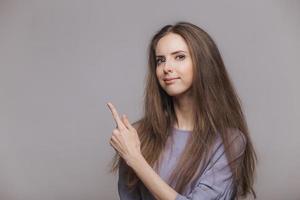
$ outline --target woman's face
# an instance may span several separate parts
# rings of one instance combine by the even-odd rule
[[[193,75],[193,69],[191,57],[189,52],[188,47],[184,40],[179,34],[169,33],[160,39],[157,44],[155,52],[156,52],[156,75],[162,88],[165,90],[168,95],[173,96],[177,96],[182,94],[186,92],[190,89],[192,85]]]

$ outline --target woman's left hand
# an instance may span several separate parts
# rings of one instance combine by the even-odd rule
[[[115,149],[126,162],[129,166],[133,161],[141,156],[140,143],[140,141],[136,130],[130,123],[127,117],[124,114],[121,119],[117,111],[113,105],[113,104],[109,102],[107,104],[112,113],[114,119],[117,125],[117,126],[112,132],[112,136],[110,142],[111,146]]]

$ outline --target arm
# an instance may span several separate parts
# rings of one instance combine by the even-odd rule
[[[118,187],[118,191],[120,199],[121,200],[141,200],[141,197],[140,192],[138,188],[135,188],[131,193],[125,182],[125,176],[127,168],[126,164],[122,162],[120,162],[119,170]]]
[[[232,199],[235,195],[235,189],[232,182],[232,174],[229,167],[227,158],[226,157],[223,144],[220,142],[217,147],[212,157],[212,159],[209,165],[201,176],[197,181],[194,187],[186,196],[179,194],[176,196],[176,200],[199,200]],[[234,156],[235,158],[239,158],[243,155],[245,148],[245,139],[243,135],[239,135],[233,140],[231,144],[231,148],[234,148],[235,155]]]
[[[198,180],[191,192],[186,196],[184,196],[178,193],[171,187],[166,183],[161,178],[151,167],[144,158],[145,157],[140,156],[134,159],[129,162],[130,167],[132,167],[138,176],[153,195],[156,199],[161,200],[211,200],[220,199],[221,196],[224,196],[224,199],[230,199],[234,194],[234,189],[232,186],[232,180],[231,178],[232,174],[229,167],[222,142],[220,142],[217,147],[212,157],[212,159],[209,165],[206,169],[204,173]],[[245,146],[245,138],[241,134],[234,138],[231,144],[231,148],[234,148],[235,156],[237,158],[243,154]]]
[[[148,189],[154,197],[158,200],[175,200],[175,199],[178,194],[175,190],[166,183],[152,168],[147,162],[142,155],[132,159],[129,163],[130,167],[132,167],[136,174]]]
[[[140,179],[158,200],[174,200],[177,194],[177,192],[164,182],[161,178],[152,168],[146,161],[141,153],[140,142],[137,130],[130,123],[127,117],[124,114],[121,119],[118,113],[113,105],[109,102],[107,104],[110,109],[117,124],[117,127],[113,130],[111,139],[110,143],[114,148],[126,162],[126,164],[132,168]],[[122,182],[120,178],[119,195],[125,199],[128,194],[124,192],[126,189],[126,187],[122,194]]]

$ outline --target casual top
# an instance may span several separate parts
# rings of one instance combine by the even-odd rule
[[[189,184],[183,194],[178,194],[175,200],[229,200],[234,199],[236,193],[236,189],[233,185],[232,179],[232,175],[224,149],[221,137],[218,134],[211,156],[209,156],[208,162],[202,170],[204,170],[200,177],[196,177],[195,181],[193,185]],[[164,155],[159,168],[157,172],[159,175],[170,187],[175,188],[175,184],[170,184],[167,179],[171,174],[180,156],[191,133],[190,131],[173,128],[172,133],[168,139],[163,154]],[[126,168],[122,163],[119,168],[118,191],[120,200],[155,200],[155,198],[145,186],[144,184],[139,184],[131,193],[125,184],[124,176],[126,173]],[[245,137],[238,131],[233,131],[232,144],[237,152],[237,157],[239,157],[243,154],[246,142]]]

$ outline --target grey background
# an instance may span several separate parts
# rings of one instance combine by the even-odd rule
[[[115,152],[109,144],[111,132],[115,125],[111,115],[105,104],[110,100],[114,103],[121,114],[127,114],[132,123],[141,116],[143,91],[146,68],[146,49],[151,36],[164,25],[178,21],[189,21],[205,29],[215,40],[222,54],[224,61],[242,100],[253,141],[259,157],[257,179],[255,186],[259,199],[286,200],[300,199],[300,147],[299,122],[300,116],[299,71],[300,37],[300,1],[294,1],[146,1],[81,1],[77,0],[41,1],[17,1],[1,0],[0,6],[0,200],[108,200],[118,199],[117,190],[117,176],[108,173],[108,164]]]

